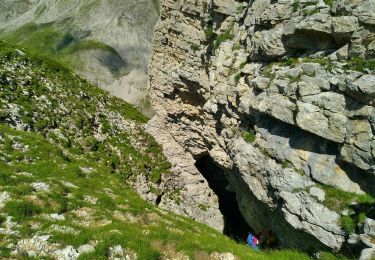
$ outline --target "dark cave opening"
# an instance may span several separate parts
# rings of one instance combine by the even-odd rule
[[[249,232],[253,230],[250,227],[246,222],[241,213],[236,199],[236,193],[228,189],[229,185],[229,182],[223,170],[216,165],[211,157],[207,155],[197,160],[196,164],[195,164],[197,168],[207,181],[210,188],[214,191],[217,196],[219,200],[219,208],[221,212],[224,217],[224,228],[223,233],[226,235],[239,242],[245,242]]]

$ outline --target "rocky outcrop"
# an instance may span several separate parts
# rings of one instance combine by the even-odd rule
[[[166,151],[173,145],[175,152],[166,157],[182,160],[187,171],[195,177],[194,162],[205,156],[210,156],[217,165],[225,171],[231,189],[235,191],[241,212],[248,224],[257,232],[268,228],[275,232],[281,245],[301,248],[307,251],[326,249],[337,251],[343,250],[349,232],[361,233],[361,224],[351,231],[343,229],[342,218],[358,219],[355,214],[368,214],[372,202],[349,216],[341,213],[345,208],[361,202],[355,198],[375,195],[374,184],[375,179],[374,68],[374,48],[375,34],[373,27],[375,6],[371,0],[361,1],[360,5],[352,1],[338,0],[331,6],[324,1],[280,1],[258,0],[249,2],[232,0],[224,1],[174,1],[164,0],[161,4],[161,17],[155,29],[153,54],[150,65],[151,98],[156,115],[149,125],[149,130],[164,147]],[[348,204],[335,202],[335,194],[342,194],[354,198]],[[196,195],[185,188],[185,202]],[[170,138],[157,138],[160,130],[167,131]],[[187,178],[177,168],[174,175],[179,180]],[[179,205],[175,204],[168,209],[180,211]],[[206,218],[203,222],[213,225]],[[190,203],[189,207],[199,207]]]

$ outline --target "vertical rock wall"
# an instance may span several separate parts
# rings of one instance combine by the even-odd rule
[[[352,206],[361,202],[358,198],[375,194],[375,140],[374,135],[375,61],[375,2],[371,0],[360,1],[338,0],[331,5],[321,0],[284,1],[257,0],[253,1],[217,0],[163,0],[161,4],[161,16],[155,30],[153,54],[150,65],[150,78],[152,102],[156,115],[148,125],[148,129],[164,147],[167,155],[174,165],[174,178],[165,178],[162,185],[164,190],[161,205],[216,227],[220,227],[220,218],[207,218],[208,215],[219,216],[213,195],[194,167],[194,162],[204,156],[210,156],[218,166],[224,169],[245,220],[257,233],[267,228],[275,232],[281,245],[300,248],[307,251],[326,249],[336,251],[345,250],[349,233],[361,233],[360,223],[353,231],[344,231],[339,220],[348,215],[346,203],[328,203],[336,200],[335,194],[352,194]],[[168,195],[176,193],[175,185],[180,193],[175,200]],[[372,205],[368,205],[360,212],[367,215]],[[351,234],[351,247],[354,242],[355,234]],[[198,207],[202,203],[208,203],[209,207]]]

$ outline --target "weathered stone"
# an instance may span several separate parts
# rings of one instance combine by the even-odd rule
[[[375,97],[375,75],[369,74],[365,74],[360,77],[354,81],[347,81],[347,89],[348,93],[361,102],[372,103]]]
[[[316,197],[319,201],[324,201],[325,199],[325,192],[322,190],[316,187],[311,187],[309,192],[312,196]]]
[[[359,29],[358,18],[353,16],[341,16],[337,17],[333,17],[332,20],[332,28],[335,39],[337,41],[340,43],[346,43],[350,38],[352,33],[355,31]]]
[[[364,233],[370,236],[371,236],[375,237],[375,220],[368,218],[366,218],[364,225]]]
[[[341,115],[333,113],[328,113],[328,115],[324,115],[318,107],[314,105],[298,101],[297,104],[298,108],[298,112],[296,118],[297,125],[303,129],[323,137],[336,142],[343,142],[345,138],[346,129],[341,126],[346,125],[346,118]]]
[[[232,0],[224,0],[220,1],[216,1],[212,3],[214,3],[214,10],[219,13],[227,15],[235,16],[237,12],[238,3],[236,1]]]
[[[270,87],[270,82],[272,81],[268,78],[261,76],[258,77],[253,80],[252,81],[252,85],[253,87],[261,90],[265,90]]]
[[[282,121],[293,124],[294,122],[294,113],[296,109],[296,105],[286,97],[279,94],[268,94],[264,92],[256,96],[254,96],[250,99],[248,99],[249,103],[243,103],[243,107],[247,105],[259,111],[270,115]],[[242,100],[245,101],[245,99]]]
[[[250,57],[257,60],[268,60],[283,56],[286,52],[284,45],[281,39],[282,30],[278,29],[271,29],[273,30],[266,31],[256,32],[251,39]]]
[[[372,260],[375,256],[375,248],[366,248],[361,251],[361,254],[359,260]]]

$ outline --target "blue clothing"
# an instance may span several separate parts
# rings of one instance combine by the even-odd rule
[[[258,239],[252,234],[250,232],[247,238],[247,244],[252,248],[255,250],[258,250]]]

